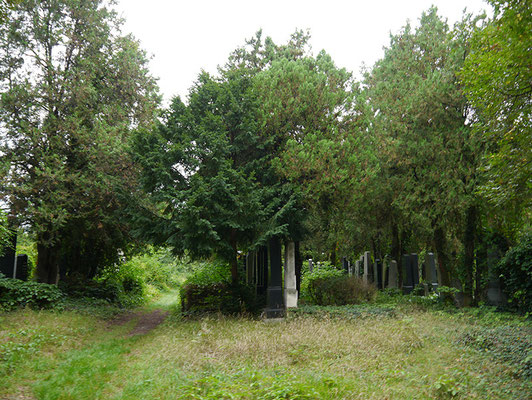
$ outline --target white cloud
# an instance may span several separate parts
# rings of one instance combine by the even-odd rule
[[[311,29],[313,53],[325,49],[332,56],[337,65],[358,73],[363,63],[370,66],[382,56],[382,48],[389,43],[389,32],[396,32],[409,20],[415,24],[422,12],[435,3],[441,16],[446,17],[451,25],[460,19],[464,8],[475,13],[490,7],[481,0],[462,1],[458,0],[391,0],[355,1],[333,0],[323,1],[305,0],[272,0],[268,1],[220,0],[179,1],[163,0],[119,0],[117,8],[126,21],[125,31],[133,33],[141,41],[142,45],[153,57],[151,64],[152,73],[160,79],[159,83],[166,100],[178,93],[183,99],[202,68],[209,72],[216,72],[217,65],[225,63],[230,52],[242,44],[260,28],[277,43],[284,43],[296,28]]]

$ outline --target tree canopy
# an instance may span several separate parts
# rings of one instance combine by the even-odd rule
[[[60,262],[90,276],[94,274],[97,267],[110,262],[118,256],[118,249],[125,249],[131,239],[127,225],[119,217],[125,200],[135,185],[135,169],[126,151],[127,139],[131,128],[151,125],[158,101],[157,88],[154,80],[148,73],[146,56],[132,36],[120,34],[120,23],[115,13],[107,8],[98,0],[41,2],[28,0],[20,3],[9,15],[9,23],[0,27],[1,131],[0,152],[1,162],[9,166],[5,171],[3,199],[9,203],[20,224],[29,226],[36,236],[39,250],[37,277],[43,282],[56,282]]]
[[[532,77],[530,47],[532,40],[532,8],[529,0],[520,0],[506,1],[492,0],[488,2],[495,7],[495,16],[474,32],[471,51],[468,55],[461,75],[470,101],[474,109],[475,127],[478,133],[487,139],[490,148],[485,161],[486,182],[482,189],[482,193],[496,208],[494,212],[508,215],[510,222],[510,230],[521,227],[524,221],[530,220],[532,192],[532,107]]]

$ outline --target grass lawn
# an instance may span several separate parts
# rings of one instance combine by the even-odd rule
[[[0,399],[407,399],[453,398],[468,399],[532,399],[532,324],[521,317],[481,309],[451,312],[411,303],[406,298],[392,303],[332,308],[304,307],[293,313],[283,322],[271,323],[251,319],[214,317],[198,319],[184,319],[172,312],[164,323],[145,335],[128,336],[135,325],[135,316],[121,324],[109,323],[109,314],[98,309],[79,311],[39,311],[23,310],[0,314]],[[147,313],[159,309],[171,310],[176,293],[169,293],[139,312]]]

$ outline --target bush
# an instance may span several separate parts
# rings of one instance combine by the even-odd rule
[[[64,296],[62,292],[57,286],[48,284],[33,282],[25,282],[20,280],[7,278],[0,275],[0,305],[3,309],[10,310],[19,307],[29,307],[37,309],[48,308],[54,307],[60,303]]]
[[[218,261],[210,263],[203,263],[197,264],[194,273],[185,281],[180,290],[180,296],[183,311],[187,313],[221,313],[227,315],[233,315],[243,313],[248,313],[257,314],[261,311],[262,305],[261,299],[257,298],[254,286],[240,283],[236,284],[231,283],[231,279],[230,270],[228,265]]]
[[[151,285],[160,290],[167,290],[172,287],[177,287],[180,283],[179,267],[176,262],[175,258],[168,249],[161,249],[155,250],[151,249],[146,253],[132,257],[132,258],[119,266],[120,272],[128,271],[129,275],[133,275],[137,277],[146,284]]]
[[[62,291],[70,297],[75,299],[82,298],[98,299],[106,301],[110,303],[117,303],[122,289],[120,283],[113,281],[105,281],[87,280],[81,277],[73,275],[75,276],[70,276],[65,280],[59,282],[59,286]]]
[[[302,294],[302,299],[310,304],[323,305],[338,305],[357,304],[366,301],[372,301],[376,298],[377,290],[374,285],[366,283],[359,277],[349,276],[345,275],[345,272],[330,267],[320,269],[304,275],[301,287]]]
[[[500,275],[504,284],[503,289],[508,298],[509,304],[512,308],[522,312],[530,312],[532,309],[532,232],[528,232],[518,245],[510,249],[499,263],[496,270]]]
[[[118,275],[113,276],[109,275],[90,280],[77,276],[70,276],[64,281],[60,281],[59,286],[63,292],[73,299],[79,299],[88,298],[98,300],[104,300],[109,303],[122,307],[129,307],[141,304],[145,302],[147,296],[145,295],[146,285],[137,277],[133,275]]]
[[[235,315],[245,313],[257,314],[261,311],[261,306],[255,294],[255,289],[252,285],[237,284],[233,284],[226,282],[218,282],[201,285],[189,283],[184,284],[181,289],[182,310],[187,313],[195,314],[198,313],[221,313],[225,315]]]

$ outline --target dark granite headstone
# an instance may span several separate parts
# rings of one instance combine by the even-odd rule
[[[342,257],[342,267],[347,274],[349,270],[349,265],[346,257]]]
[[[26,254],[22,254],[17,256],[17,261],[16,278],[21,280],[26,281],[28,280],[29,270],[28,256]]]
[[[3,249],[3,256],[0,257],[0,272],[8,278],[14,278],[16,267],[16,256],[15,258],[16,250],[17,236],[13,235],[11,238],[10,244]]]
[[[417,254],[414,253],[410,255],[410,259],[411,259],[410,263],[412,270],[413,283],[414,287],[418,285],[419,283],[419,266],[418,262],[419,262]]]
[[[266,318],[281,318],[285,316],[285,311],[282,287],[281,246],[280,240],[274,237],[270,239],[269,243],[270,265],[270,276],[267,294],[267,299]]]
[[[375,262],[376,277],[377,287],[379,289],[383,289],[383,274],[382,263],[380,259],[376,259]]]
[[[433,290],[435,290],[438,286],[438,275],[434,254],[432,253],[427,253],[426,260],[426,278],[425,278],[429,286]]]
[[[414,283],[413,272],[411,264],[411,258],[409,254],[404,254],[402,257],[403,282],[403,293],[407,294],[411,293],[414,287]]]

